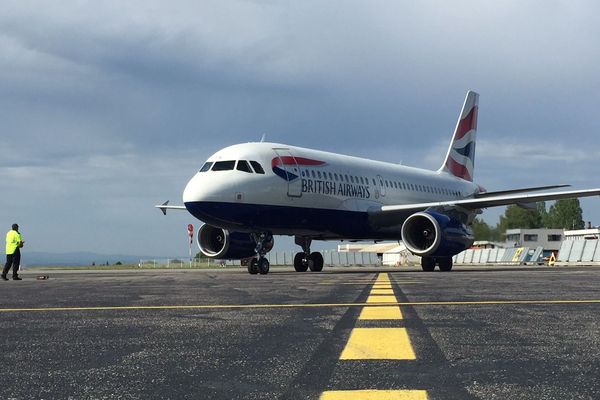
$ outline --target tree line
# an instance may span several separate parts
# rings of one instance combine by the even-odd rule
[[[563,200],[558,200],[547,209],[545,202],[536,203],[534,207],[525,208],[515,205],[508,206],[496,226],[492,227],[480,218],[476,218],[473,225],[475,240],[504,241],[504,234],[507,229],[534,229],[538,228],[561,229],[583,229],[585,225],[583,219],[579,199],[565,199]]]

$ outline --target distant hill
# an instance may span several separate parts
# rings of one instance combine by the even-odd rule
[[[23,252],[22,259],[22,264],[26,266],[46,266],[50,265],[73,266],[82,266],[95,264],[100,265],[108,263],[112,265],[119,261],[124,264],[139,263],[140,259],[148,259],[159,258],[164,259],[168,257],[139,256],[135,255],[101,254],[90,252],[48,253],[50,252]]]

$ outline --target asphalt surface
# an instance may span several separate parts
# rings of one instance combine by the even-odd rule
[[[0,399],[319,399],[338,391],[345,391],[340,398],[517,399],[599,399],[600,391],[600,268],[457,268],[451,273],[393,269],[326,269],[321,273],[299,273],[275,268],[267,276],[252,276],[241,270],[49,272],[49,280],[36,280],[37,271],[23,272],[23,281],[0,281]],[[406,331],[409,342],[368,340],[358,344],[366,359],[340,359],[353,340],[358,328],[391,328],[391,332]],[[364,307],[400,307],[402,319],[361,319]],[[387,279],[394,293],[387,304],[371,301],[373,288],[385,288]],[[393,356],[396,346],[405,346],[414,353],[414,359],[398,359]],[[379,344],[385,356],[369,354],[369,347]]]

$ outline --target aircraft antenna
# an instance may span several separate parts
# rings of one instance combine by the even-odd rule
[[[260,141],[261,143],[265,141],[266,137],[267,134],[265,133],[263,133],[261,138]]]

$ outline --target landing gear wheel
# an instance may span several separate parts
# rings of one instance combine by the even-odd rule
[[[434,271],[435,267],[435,258],[431,257],[422,257],[421,260],[421,264],[423,271],[429,272]]]
[[[318,252],[314,252],[310,254],[309,260],[313,261],[309,265],[311,271],[314,272],[318,272],[322,271],[324,264],[324,260],[322,254]]]
[[[258,269],[260,274],[264,275],[268,273],[269,271],[270,265],[269,261],[265,258],[260,258],[258,261]]]
[[[437,259],[440,271],[451,271],[453,266],[453,261],[451,257],[442,257]]]
[[[306,255],[304,252],[300,252],[295,255],[294,260],[294,267],[297,272],[306,272],[308,268],[308,264],[306,259]]]
[[[251,274],[256,274],[259,272],[259,268],[258,261],[256,258],[253,258],[249,261],[248,266],[248,272]]]

